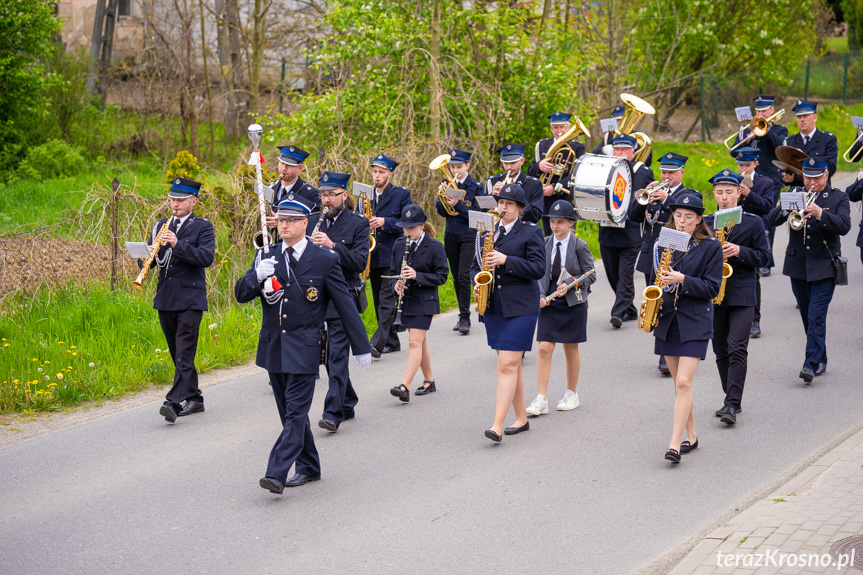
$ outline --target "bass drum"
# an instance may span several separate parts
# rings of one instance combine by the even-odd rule
[[[577,218],[581,220],[596,221],[603,225],[622,225],[626,220],[631,198],[632,178],[631,168],[625,159],[601,155],[586,154],[576,159],[569,185]]]

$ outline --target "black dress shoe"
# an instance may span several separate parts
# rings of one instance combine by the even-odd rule
[[[371,346],[370,347],[370,354],[371,354],[373,358],[380,358],[381,356],[381,351],[376,348],[377,347]]]
[[[452,330],[455,331],[459,331],[463,320],[459,319],[456,324],[453,328]]]
[[[275,494],[282,494],[285,486],[279,481],[273,478],[265,477],[260,479],[259,484],[261,487]]]
[[[496,442],[501,442],[502,437],[499,434],[494,431],[490,429],[489,429],[484,432],[484,436]]]
[[[825,363],[819,363],[818,367],[814,374],[816,377],[822,375],[826,372],[826,368],[827,364]]]
[[[381,353],[386,354],[396,352],[400,352],[401,350],[400,346],[395,346],[385,345],[383,349],[382,348]]]
[[[203,402],[201,402],[194,400],[188,400],[184,408],[179,412],[178,416],[180,417],[190,415],[196,413],[204,412],[205,410]]]
[[[633,321],[638,319],[638,315],[634,315],[626,314],[620,318],[625,322]]]
[[[804,367],[799,373],[799,377],[803,380],[806,385],[810,384],[814,378],[815,374],[812,369],[808,367]]]
[[[750,331],[750,338],[761,338],[761,333],[760,322],[756,319],[752,324]]]
[[[623,322],[622,318],[615,316],[611,316],[610,321],[611,325],[616,328],[620,328],[623,324]]]
[[[758,269],[758,271],[759,275],[763,277],[767,277],[771,275],[771,271],[769,267],[763,267]]]
[[[164,417],[167,422],[174,423],[178,416],[177,412],[173,405],[169,404],[163,404],[160,409],[159,413]]]
[[[529,430],[530,426],[529,427],[529,421],[520,427],[509,427],[505,428],[504,433],[507,435],[513,435]]]
[[[461,335],[468,335],[470,332],[470,324],[468,320],[463,319],[459,321],[458,330]]]
[[[693,450],[698,448],[699,443],[697,437],[695,443],[692,443],[688,440],[682,442],[680,449],[680,454],[684,454],[688,453]]]
[[[715,416],[717,417],[721,417],[724,411],[725,406],[723,404],[723,407],[715,411]]]
[[[722,408],[720,417],[720,421],[727,424],[732,425],[736,423],[736,411],[734,407],[726,405]]]
[[[658,368],[659,372],[664,375],[670,375],[671,373],[664,356],[660,356]]]
[[[665,459],[674,463],[679,464],[681,460],[680,452],[677,450],[669,448],[666,452],[664,457]]]
[[[319,422],[319,427],[328,431],[333,432],[338,432],[338,427],[332,419],[326,418],[322,418]]]
[[[398,385],[400,386],[393,387],[390,391],[391,395],[398,397],[401,401],[405,402],[409,402],[410,396],[408,388],[402,384]]]
[[[420,387],[415,391],[415,395],[419,396],[428,394],[436,391],[436,386],[434,381],[424,380],[423,384],[427,384],[429,385],[424,385]]]
[[[296,487],[304,485],[309,482],[321,480],[321,475],[315,476],[308,476],[303,474],[297,473],[287,480],[286,487]]]

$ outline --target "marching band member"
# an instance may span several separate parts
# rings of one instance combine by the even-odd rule
[[[402,384],[391,388],[391,394],[404,402],[410,402],[410,385],[418,369],[422,370],[424,380],[423,385],[415,391],[415,395],[423,395],[437,391],[431,367],[431,359],[426,337],[433,315],[440,313],[438,287],[445,284],[449,272],[444,246],[434,238],[435,231],[421,207],[411,203],[404,210],[401,218],[396,225],[404,229],[404,237],[397,240],[394,246],[389,275],[401,275],[405,280],[393,281],[394,290],[400,295],[402,325],[409,331],[409,350]]]
[[[572,230],[576,219],[573,204],[565,200],[559,200],[552,205],[548,218],[554,234],[545,238],[546,269],[539,283],[541,297],[537,329],[539,348],[537,363],[537,396],[526,410],[527,414],[536,416],[548,413],[547,394],[551,369],[552,356],[556,343],[562,343],[566,360],[567,390],[557,406],[558,411],[573,410],[579,406],[577,389],[580,367],[579,343],[586,341],[587,307],[588,286],[596,281],[596,273],[592,274],[564,294],[557,284],[563,268],[575,279],[594,269],[594,261],[586,242],[575,235]],[[549,302],[543,296],[556,293],[556,298]]]
[[[309,157],[309,153],[294,145],[277,146],[280,151],[277,168],[279,180],[270,185],[273,190],[273,206],[278,206],[290,193],[304,198],[313,203],[316,208],[320,208],[321,202],[318,190],[304,180],[300,175],[303,171],[305,158]],[[267,220],[269,228],[276,229],[276,215],[270,215]]]
[[[372,211],[374,216],[370,220],[370,228],[375,230],[376,248],[371,252],[370,279],[378,326],[370,340],[372,356],[378,358],[383,353],[397,352],[401,349],[398,336],[392,328],[395,306],[395,298],[393,290],[383,284],[381,276],[387,274],[392,257],[394,243],[402,234],[402,230],[396,224],[405,207],[411,203],[411,195],[409,189],[395,186],[390,182],[399,163],[381,153],[372,160],[372,174],[376,197],[372,201]]]
[[[283,428],[270,453],[266,474],[259,482],[260,487],[281,495],[285,487],[296,487],[321,478],[321,467],[308,416],[313,397],[316,375],[319,371],[323,341],[323,328],[329,304],[333,303],[358,363],[364,370],[371,361],[365,327],[342,274],[339,256],[332,250],[308,241],[305,234],[313,204],[304,198],[297,196],[280,202],[277,213],[279,234],[282,241],[274,245],[275,256],[262,259],[262,250],[258,250],[253,267],[235,283],[235,298],[242,304],[259,298],[262,309],[262,326],[255,364],[267,370]],[[288,480],[288,473],[296,461],[295,475]]]
[[[616,328],[620,328],[623,322],[638,319],[638,312],[633,302],[635,292],[633,276],[642,241],[640,224],[628,218],[622,227],[610,226],[600,223],[598,231],[598,239],[606,276],[615,295],[615,299],[611,311],[610,323]],[[614,156],[624,158],[632,170],[632,191],[646,188],[654,179],[654,173],[642,163],[633,161],[635,150],[637,143],[635,138],[626,134],[621,134],[611,140]],[[628,213],[638,204],[633,192]]]
[[[591,152],[596,155],[602,155],[613,156],[613,151],[612,140],[618,135],[615,130],[605,132],[599,145]],[[610,118],[619,120],[624,116],[625,110],[625,106],[621,105],[617,105],[612,110]]]
[[[672,152],[663,155],[659,160],[660,166],[661,182],[653,182],[646,188],[652,191],[650,196],[651,202],[645,206],[636,202],[632,204],[629,219],[635,222],[643,223],[643,230],[641,252],[636,265],[636,270],[645,274],[646,285],[652,284],[651,276],[653,272],[653,247],[659,235],[661,229],[670,219],[672,210],[670,204],[680,196],[686,193],[701,196],[701,192],[684,187],[682,181],[685,171],[684,167],[688,157]],[[660,373],[666,375],[672,374],[664,357],[660,355],[658,367]],[[667,185],[667,190],[659,187],[661,183]]]
[[[456,216],[449,215],[438,197],[436,201],[436,209],[439,215],[445,218],[446,222],[444,237],[444,244],[450,269],[452,270],[453,282],[459,309],[459,319],[453,330],[463,335],[469,335],[471,323],[470,314],[471,293],[470,268],[474,255],[476,230],[469,227],[468,212],[472,209],[477,209],[474,205],[476,196],[484,194],[483,186],[469,174],[471,153],[462,150],[452,149],[449,153],[451,157],[448,164],[456,183],[466,193],[462,201],[448,194],[445,201],[458,212]]]
[[[743,212],[741,222],[728,229],[722,247],[723,256],[734,271],[726,280],[723,300],[714,306],[712,345],[725,397],[724,406],[715,413],[726,424],[736,424],[736,415],[740,410],[747,370],[748,346],[753,315],[757,305],[756,296],[757,269],[764,266],[769,257],[767,237],[761,219],[750,213]],[[710,179],[718,210],[737,207],[741,191],[743,177],[725,168]],[[704,218],[709,228],[715,232],[714,215],[709,215]],[[772,195],[772,181],[769,190]],[[762,176],[761,181],[769,179]]]
[[[521,362],[523,353],[531,349],[539,308],[539,287],[537,281],[545,274],[545,255],[543,234],[540,228],[533,223],[521,220],[527,205],[524,192],[519,184],[506,184],[496,196],[500,219],[494,231],[494,250],[485,255],[486,264],[493,266],[494,285],[489,308],[483,316],[488,344],[497,351],[497,395],[494,422],[491,428],[485,431],[485,436],[499,443],[503,434],[512,435],[529,429],[524,398],[524,382]],[[513,426],[504,429],[504,422],[510,406],[514,407],[516,419]],[[473,276],[480,271],[481,265],[475,259],[471,272]],[[479,295],[479,287],[475,286],[475,296]]]
[[[739,188],[740,205],[745,212],[758,216],[762,221],[768,241],[768,246],[772,246],[769,230],[774,229],[767,224],[767,215],[776,202],[775,188],[773,180],[760,174],[757,170],[760,163],[758,159],[760,154],[759,150],[751,147],[743,147],[733,152],[740,176],[744,178],[741,182]],[[756,301],[750,333],[751,338],[759,338],[761,334],[760,322],[761,292],[760,275],[770,275],[770,269],[773,265],[772,250],[766,265],[760,266],[759,272],[756,276]],[[746,176],[751,180],[751,188],[747,183]]]
[[[818,157],[803,161],[803,181],[805,188],[815,194],[814,200],[803,210],[804,224],[798,231],[789,226],[789,238],[783,270],[784,275],[790,276],[792,290],[796,299],[807,338],[805,360],[799,376],[807,385],[826,371],[827,362],[826,345],[826,322],[828,309],[835,288],[834,275],[834,261],[841,253],[840,236],[847,234],[851,228],[849,199],[845,192],[828,188],[830,158]],[[770,211],[768,218],[771,225],[780,225],[788,219],[789,212],[778,205]]]
[[[313,243],[332,250],[338,255],[341,270],[359,313],[362,314],[366,307],[365,283],[359,276],[365,268],[370,245],[368,220],[360,214],[352,211],[352,201],[347,192],[350,174],[324,171],[320,178],[320,192],[323,212],[310,216],[307,229]],[[318,426],[331,432],[336,432],[343,420],[354,418],[358,398],[350,380],[349,367],[349,342],[344,324],[332,301],[326,311],[328,338],[327,370],[329,382],[322,415]]]
[[[654,330],[656,355],[664,355],[675,384],[675,398],[672,437],[664,458],[678,464],[682,454],[698,447],[698,439],[695,431],[692,387],[695,373],[700,362],[705,358],[708,344],[713,334],[713,298],[718,294],[722,272],[722,250],[702,218],[704,210],[701,195],[685,193],[674,197],[668,207],[673,211],[667,227],[691,234],[688,249],[685,253],[674,251],[669,269],[660,272],[664,287],[657,325]],[[681,441],[684,428],[688,439]]]
[[[850,201],[857,202],[863,200],[863,176],[862,178],[863,172],[858,175],[858,179],[847,188],[845,189]],[[856,246],[860,247],[861,257],[861,262],[863,262],[863,220],[861,220],[860,229],[856,242]]]
[[[201,183],[178,177],[173,180],[168,194],[174,219],[160,239],[164,244],[151,263],[159,268],[158,281],[153,306],[158,311],[159,321],[175,366],[173,383],[159,412],[167,422],[174,423],[178,416],[185,416],[205,411],[203,399],[198,383],[198,375],[195,364],[200,324],[203,312],[207,310],[206,269],[214,260],[216,238],[212,222],[194,215],[193,210],[197,203]],[[154,228],[151,245],[168,218],[159,221]]]
[[[541,184],[537,178],[525,174],[522,169],[525,159],[524,155],[525,145],[516,143],[506,143],[498,151],[502,165],[504,169],[504,173],[489,177],[486,181],[486,194],[497,196],[508,178],[511,183],[516,183],[524,190],[525,204],[522,217],[526,222],[539,223],[543,213],[544,198]]]
[[[816,126],[817,118],[817,102],[798,99],[793,109],[799,132],[786,138],[784,144],[800,149],[810,157],[821,157],[828,165],[829,178],[836,173],[838,157],[838,144],[836,136],[831,133],[818,130]],[[800,177],[785,171],[782,175],[782,181],[791,186],[804,186],[804,182]]]
[[[536,143],[534,158],[529,166],[527,171],[528,175],[539,179],[543,173],[552,173],[555,163],[545,159],[548,151],[556,141],[566,134],[572,127],[570,120],[573,114],[560,112],[554,112],[548,116],[553,137],[540,140]],[[561,199],[572,201],[567,188],[574,164],[573,164],[566,173],[552,177],[549,184],[542,188],[543,196],[543,213],[548,214],[552,204]],[[574,155],[573,160],[585,154],[585,145],[575,140],[570,140],[562,151],[565,155],[568,152]],[[551,231],[547,217],[543,216],[542,221],[545,235],[549,236]]]

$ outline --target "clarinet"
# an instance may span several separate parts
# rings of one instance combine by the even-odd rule
[[[405,252],[403,258],[400,274],[397,280],[403,282],[404,287],[398,297],[395,319],[393,323],[393,327],[401,328],[403,327],[402,318],[402,308],[404,293],[407,288],[406,280],[408,279],[404,275],[404,268],[407,266],[409,253],[410,240],[406,236],[405,241]]]

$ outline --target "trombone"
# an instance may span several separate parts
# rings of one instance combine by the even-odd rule
[[[738,136],[739,132],[735,132],[724,141],[725,147],[732,152],[745,144],[755,137],[762,137],[766,135],[772,125],[782,117],[785,113],[785,109],[782,109],[767,118],[756,116],[751,119],[747,127],[751,130],[751,134],[733,146],[729,146],[729,142]]]
[[[858,130],[860,133],[852,144],[845,152],[843,155],[843,158],[846,162],[853,163],[859,160],[862,152],[863,152],[863,131]],[[853,154],[855,155],[848,157],[854,147],[859,144],[861,144],[857,151]]]

